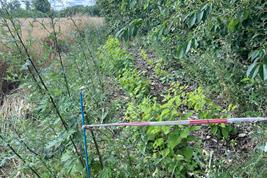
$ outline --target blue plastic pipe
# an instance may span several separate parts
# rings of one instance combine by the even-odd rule
[[[87,178],[90,178],[90,174],[89,159],[87,148],[86,130],[87,129],[83,128],[84,145],[84,151],[86,162],[86,168],[87,174]],[[83,97],[83,93],[81,90],[80,95],[80,107],[82,119],[82,128],[85,124],[85,117],[84,112]]]

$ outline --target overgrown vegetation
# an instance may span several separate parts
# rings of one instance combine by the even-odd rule
[[[165,1],[121,1],[121,3],[117,3],[113,1],[100,1],[97,1],[102,8],[102,14],[107,16],[113,31],[118,31],[117,36],[126,40],[138,35],[145,35],[147,40],[143,45],[145,46],[149,45],[148,49],[153,51],[165,59],[165,65],[173,71],[177,71],[178,75],[184,75],[184,79],[191,80],[193,78],[195,82],[207,87],[208,95],[212,95],[212,98],[218,97],[222,98],[228,103],[233,103],[238,104],[240,113],[253,112],[257,110],[261,114],[266,114],[265,110],[266,102],[265,94],[266,92],[266,32],[265,28],[266,20],[264,8],[267,2],[261,1],[213,1],[209,2],[195,1],[175,1],[171,0]]]
[[[204,119],[234,117],[266,116],[267,96],[266,18],[265,11],[266,2],[260,0],[256,1],[182,1],[166,0],[162,1],[138,0],[98,0],[96,6],[92,7],[95,14],[101,13],[105,18],[106,24],[81,26],[77,19],[71,17],[77,13],[88,13],[87,7],[72,7],[55,14],[49,7],[47,12],[42,12],[49,22],[50,26],[40,21],[47,33],[47,41],[41,44],[42,53],[36,56],[35,39],[31,36],[26,40],[21,32],[21,22],[15,17],[21,17],[5,3],[1,1],[1,38],[0,59],[4,65],[9,67],[0,80],[2,88],[2,81],[19,82],[19,88],[6,92],[0,107],[0,176],[12,177],[16,176],[33,177],[86,177],[79,108],[79,93],[82,88],[85,98],[86,123],[100,123],[148,121],[168,121],[192,119]],[[263,124],[229,125],[213,125],[206,127],[199,126],[127,127],[91,130],[88,133],[91,173],[93,177],[266,177],[266,128]],[[57,18],[69,16],[73,27],[71,35],[67,37]],[[36,28],[33,24],[28,31]],[[32,14],[36,13],[29,9]]]

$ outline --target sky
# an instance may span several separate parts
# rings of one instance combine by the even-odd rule
[[[70,6],[81,5],[88,6],[93,5],[95,4],[95,0],[50,0],[50,2],[53,8],[59,10],[59,9],[63,9]]]
[[[51,4],[52,8],[58,10],[63,9],[67,7],[73,6],[80,5],[88,6],[93,5],[95,4],[96,0],[48,0]],[[25,8],[25,4],[22,2],[26,0],[19,0],[21,3],[21,7],[24,8]],[[13,1],[11,0],[7,0],[8,2]]]

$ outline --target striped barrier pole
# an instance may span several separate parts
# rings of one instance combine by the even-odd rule
[[[267,117],[250,117],[246,118],[238,118],[210,119],[193,119],[185,120],[169,121],[149,122],[122,122],[102,124],[83,125],[83,129],[99,128],[108,127],[130,126],[165,126],[184,125],[199,125],[218,124],[224,124],[239,123],[243,123],[258,122],[267,121]]]

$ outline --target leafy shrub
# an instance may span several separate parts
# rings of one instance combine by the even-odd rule
[[[200,140],[191,133],[200,129],[200,126],[192,126],[156,127],[150,126],[152,127],[131,130],[134,134],[134,144],[138,146],[137,150],[140,150],[144,156],[139,161],[135,160],[137,165],[138,171],[142,172],[144,170],[152,170],[152,175],[159,177],[170,176],[170,175],[182,177],[186,177],[190,175],[198,175],[198,171],[202,170],[200,158],[201,157]],[[130,121],[157,121],[176,120],[179,118],[183,120],[198,115],[200,118],[205,119],[222,116],[228,113],[224,111],[218,106],[205,97],[201,88],[188,93],[186,91],[187,87],[174,82],[164,97],[163,103],[159,103],[154,99],[144,98],[140,104],[133,103],[129,103],[126,113],[126,119]],[[224,128],[227,126],[214,126],[219,130]],[[145,162],[149,162],[149,165],[143,164]],[[143,173],[142,176],[150,176]],[[225,133],[223,136],[227,136]]]
[[[102,67],[104,71],[108,72],[110,74],[114,74],[117,76],[121,75],[124,71],[133,67],[133,63],[132,59],[125,49],[124,49],[120,47],[120,43],[118,39],[111,37],[108,38],[108,39],[101,49],[100,49],[98,54],[101,61],[101,67]]]
[[[119,81],[122,87],[128,92],[129,92],[130,96],[138,98],[141,98],[148,95],[150,84],[149,86],[149,81],[145,79],[138,73],[136,69],[131,69],[133,70],[125,70],[124,72],[119,79]]]
[[[105,44],[101,49],[99,54],[103,68],[110,73],[111,73],[115,74],[121,85],[132,97],[141,98],[147,95],[149,91],[149,81],[145,79],[142,76],[134,67],[133,61],[131,56],[129,55],[125,49],[121,48],[119,40],[115,38],[110,37]]]

